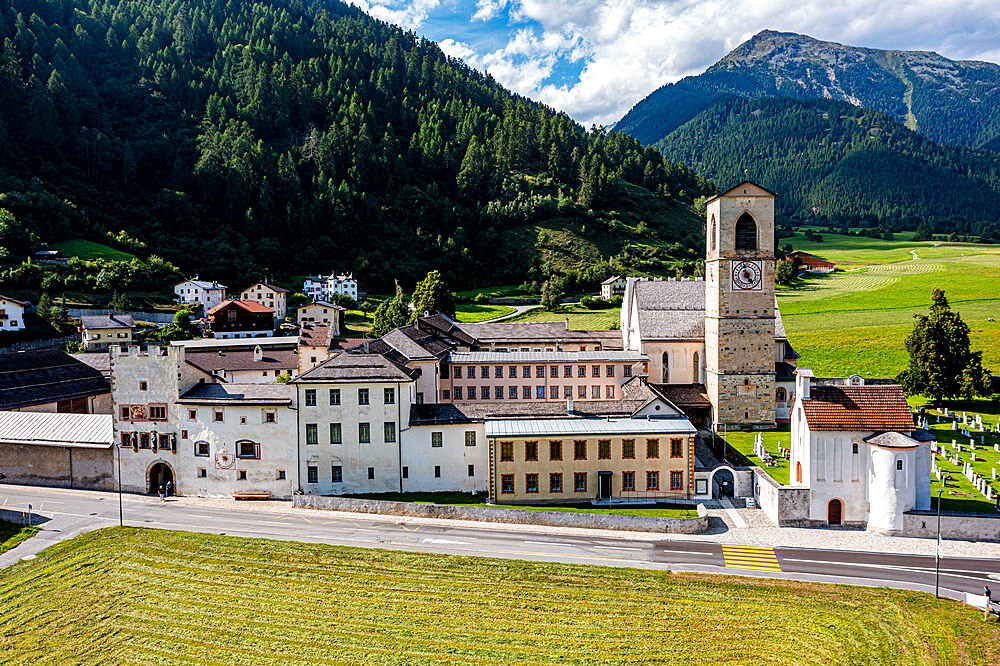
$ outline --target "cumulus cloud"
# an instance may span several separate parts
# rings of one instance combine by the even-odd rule
[[[433,12],[450,14],[452,21],[439,21],[430,37],[441,41],[445,51],[494,76],[499,82],[517,92],[564,111],[582,123],[608,124],[619,119],[631,106],[660,86],[701,72],[761,29],[804,33],[823,40],[884,49],[931,50],[954,59],[1000,60],[996,35],[1000,33],[1000,4],[994,0],[761,0],[752,3],[737,0],[465,0],[463,16],[462,0],[430,0],[381,0],[366,11],[414,30]],[[491,39],[475,39],[475,31],[491,31]],[[462,35],[461,42],[446,33],[449,25]],[[497,46],[495,30],[505,33]],[[559,73],[573,72],[568,80]]]

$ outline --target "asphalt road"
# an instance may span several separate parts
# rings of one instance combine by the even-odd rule
[[[351,515],[319,511],[291,510],[287,513],[237,511],[126,494],[122,497],[126,525],[230,535],[451,554],[767,577],[872,586],[881,586],[934,592],[935,558],[929,556],[799,548],[726,545],[707,540],[660,538],[622,532],[608,537],[551,532],[541,528],[495,524],[476,526]],[[54,542],[92,529],[119,524],[119,501],[116,493],[5,485],[0,485],[0,511],[23,512],[29,503],[44,531],[13,551],[0,555],[0,567],[22,558],[31,556]],[[1000,589],[1000,562],[995,559],[943,558],[940,570],[941,595],[960,599],[963,592],[981,593],[984,583]]]

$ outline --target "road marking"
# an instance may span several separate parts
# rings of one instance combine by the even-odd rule
[[[727,568],[734,568],[782,572],[776,556],[772,548],[752,546],[722,545],[724,561]]]
[[[473,545],[472,542],[444,539],[428,538],[424,538],[422,542],[425,543],[429,543],[447,545]]]
[[[525,540],[523,543],[531,545],[561,546],[565,546],[567,544],[559,542],[537,541],[532,541]]]
[[[289,519],[295,517],[291,515],[282,515],[272,519],[275,521],[280,521]]]
[[[636,547],[612,546],[600,546],[598,545],[593,548],[600,549],[624,550],[637,551],[644,549]]]
[[[303,516],[299,516],[301,519],[310,524],[314,524],[313,521],[312,521],[307,518]]]

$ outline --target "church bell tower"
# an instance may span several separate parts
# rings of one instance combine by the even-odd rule
[[[707,226],[705,336],[706,388],[712,407],[712,416],[715,430],[775,428],[775,302],[774,193],[747,181],[707,201]]]

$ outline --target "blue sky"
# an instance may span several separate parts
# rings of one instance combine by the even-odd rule
[[[820,39],[873,48],[935,51],[949,58],[1000,61],[1000,0],[684,0],[347,0],[374,16],[401,26],[440,43],[444,51],[489,74],[510,89],[563,111],[585,125],[614,123],[638,101],[661,85],[701,72],[760,30],[769,29],[807,34]]]

